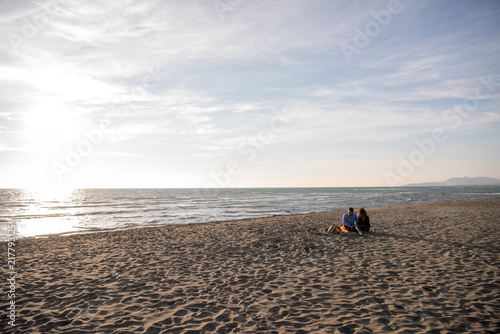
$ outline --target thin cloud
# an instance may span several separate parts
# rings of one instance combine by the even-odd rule
[[[361,150],[369,151],[372,163],[378,166],[390,165],[394,161],[378,160],[373,157],[389,157],[388,150],[427,136],[434,128],[452,126],[442,117],[446,111],[474,96],[477,85],[491,74],[493,79],[487,94],[477,99],[478,105],[469,117],[463,117],[459,128],[471,134],[471,143],[480,143],[481,130],[499,126],[498,100],[500,96],[498,50],[500,8],[493,2],[442,1],[399,1],[402,11],[392,14],[388,24],[381,24],[376,16],[388,10],[388,1],[361,3],[349,1],[264,1],[234,2],[222,12],[209,1],[129,1],[101,2],[59,1],[49,9],[44,1],[30,3],[7,1],[0,3],[0,31],[7,39],[0,47],[0,138],[3,155],[1,162],[13,171],[20,161],[12,162],[12,150],[26,150],[27,144],[23,113],[50,108],[64,108],[77,117],[82,131],[106,127],[102,142],[94,148],[96,163],[108,168],[107,153],[124,160],[124,174],[141,165],[141,155],[168,161],[169,155],[203,170],[225,164],[229,158],[240,158],[241,147],[257,152],[255,164],[277,168],[277,160],[264,153],[270,152],[292,165],[301,166],[300,159],[311,155],[319,160],[315,164],[348,166],[344,153],[356,146]],[[380,32],[368,36],[370,41],[348,60],[340,47],[344,42],[354,45],[356,37],[371,21],[380,24]],[[278,114],[285,120],[279,129],[273,129],[272,119]],[[86,139],[85,134],[76,133],[76,142]]]

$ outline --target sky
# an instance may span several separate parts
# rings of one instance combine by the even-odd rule
[[[37,1],[0,0],[0,152],[0,188],[71,187],[90,188],[177,187],[311,187],[396,186],[419,182],[442,181],[452,177],[500,177],[500,1],[427,0],[339,1],[274,0],[108,1],[45,0]]]

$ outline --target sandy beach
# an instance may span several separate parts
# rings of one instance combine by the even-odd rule
[[[376,208],[367,208],[374,231],[365,237],[354,233],[327,235],[323,231],[333,222],[339,223],[344,210],[328,212],[201,224],[177,225],[101,233],[18,240],[15,245],[16,256],[15,327],[9,324],[8,276],[4,260],[0,332],[5,333],[471,333],[497,333],[500,329],[500,199],[485,199]],[[2,242],[3,258],[7,259],[7,244]],[[306,234],[306,229],[316,229],[323,234]]]

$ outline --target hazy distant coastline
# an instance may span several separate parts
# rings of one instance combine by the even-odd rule
[[[407,187],[412,186],[496,186],[500,185],[500,180],[492,178],[484,177],[454,177],[442,182],[433,182],[415,183],[403,185]]]

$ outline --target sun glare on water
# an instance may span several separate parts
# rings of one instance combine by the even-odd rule
[[[16,222],[17,230],[18,235],[25,237],[40,236],[51,234],[64,233],[76,230],[73,222],[66,216],[71,216],[71,212],[61,208],[66,207],[75,200],[75,190],[49,187],[41,188],[33,187],[35,188],[24,189],[20,194],[25,205],[22,215],[31,218],[27,219],[23,219]]]
[[[71,200],[72,196],[75,191],[75,189],[60,187],[38,187],[36,186],[31,188],[25,189],[26,192],[30,194],[35,201],[40,202],[63,202]]]

